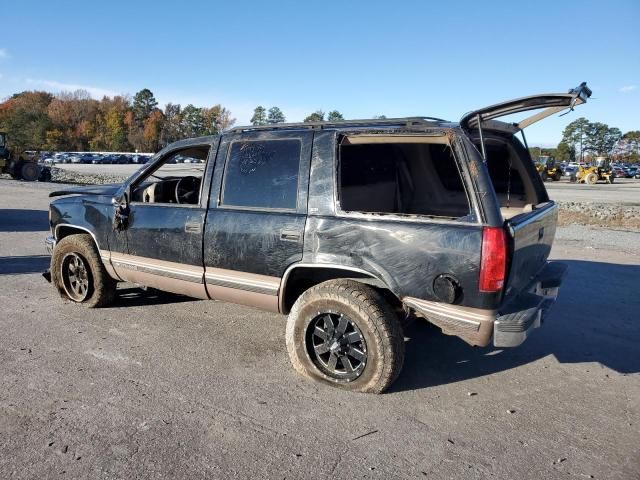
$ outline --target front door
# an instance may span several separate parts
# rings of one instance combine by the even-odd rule
[[[192,145],[172,150],[159,159],[147,172],[130,186],[129,217],[125,230],[114,232],[110,242],[110,260],[117,275],[124,280],[168,291],[184,294],[198,298],[208,298],[204,284],[204,273],[202,251],[203,227],[206,214],[208,172],[207,163],[212,145],[208,143]]]
[[[313,136],[313,131],[258,131],[227,135],[221,140],[211,191],[208,216],[205,227],[204,246],[205,280],[210,297],[256,306],[274,311],[278,309],[277,297],[280,281],[287,266],[302,259],[304,230],[306,218],[309,169]]]

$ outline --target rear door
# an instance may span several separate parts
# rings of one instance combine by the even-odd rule
[[[478,129],[478,120],[482,121],[481,126],[485,126],[485,122],[509,115],[526,111],[537,110],[541,111],[512,125],[519,131],[555,113],[568,109],[572,109],[576,106],[585,103],[592,93],[584,81],[577,87],[570,90],[566,93],[542,94],[524,97],[500,103],[469,112],[462,117],[460,124],[464,129]]]
[[[219,149],[204,233],[204,259],[207,290],[212,298],[254,305],[277,311],[277,296],[280,280],[287,266],[302,259],[304,229],[306,218],[309,170],[313,132],[309,130],[294,131],[242,132],[225,135]]]
[[[532,210],[510,218],[504,223],[509,235],[510,249],[512,253],[506,289],[506,294],[518,292],[527,286],[545,264],[550,252],[555,233],[557,218],[557,207],[554,202],[547,201],[534,206]],[[585,103],[592,93],[584,81],[582,84],[566,93],[542,94],[519,98],[490,106],[467,113],[461,120],[461,126],[468,131],[480,131],[480,142],[483,143],[482,129],[508,131],[513,134],[549,116],[567,109],[572,110],[575,106]],[[540,111],[518,122],[508,123],[494,120],[508,115],[535,110]],[[535,169],[525,166],[535,183],[542,183]],[[482,152],[486,155],[484,145],[480,145]]]

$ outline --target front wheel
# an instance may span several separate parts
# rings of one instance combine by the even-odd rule
[[[371,393],[382,393],[393,383],[401,371],[404,358],[404,338],[398,317],[379,293],[371,287],[352,280],[332,280],[317,285],[304,292],[295,303],[289,315],[286,332],[286,343],[291,362],[298,372],[312,379],[348,390]]]
[[[29,182],[38,180],[40,175],[40,171],[39,167],[36,163],[32,162],[23,162],[20,166],[20,177],[25,181],[29,181]]]
[[[585,178],[585,183],[592,185],[596,184],[596,183],[598,179],[598,175],[595,173],[589,173]]]
[[[63,238],[55,247],[51,262],[52,282],[62,297],[77,303],[81,303],[91,308],[107,306],[115,299],[116,283],[108,274],[105,269],[96,247],[91,237],[85,234],[78,234]]]

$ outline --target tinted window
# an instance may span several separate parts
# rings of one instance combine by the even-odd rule
[[[225,171],[222,204],[232,206],[285,209],[295,209],[297,201],[297,191],[301,144],[300,140],[272,140],[264,141],[234,142],[231,146]]]

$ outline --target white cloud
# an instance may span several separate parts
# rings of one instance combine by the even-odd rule
[[[619,91],[622,93],[626,93],[634,90],[637,89],[637,85],[628,85],[620,88]]]
[[[65,83],[43,79],[35,79],[27,78],[26,83],[33,86],[46,88],[57,92],[60,91],[68,91],[85,90],[94,98],[100,99],[104,96],[111,97],[122,94],[113,90],[112,90],[99,87],[76,84]]]
[[[9,55],[6,48],[0,48],[0,58],[8,58],[9,56]]]

